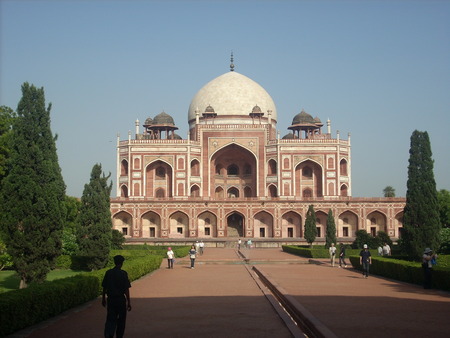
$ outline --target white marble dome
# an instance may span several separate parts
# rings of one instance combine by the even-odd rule
[[[190,121],[196,118],[196,112],[197,108],[201,117],[206,108],[211,105],[218,117],[222,115],[243,115],[248,116],[256,105],[260,107],[266,118],[267,116],[267,111],[271,109],[271,119],[277,121],[277,113],[275,105],[271,97],[264,88],[254,81],[247,77],[234,71],[230,71],[212,80],[199,90],[192,100],[189,108],[188,119]]]

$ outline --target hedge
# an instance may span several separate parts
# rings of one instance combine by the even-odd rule
[[[304,246],[287,245],[283,245],[282,248],[283,251],[307,258],[329,258],[329,250],[322,246],[315,246],[312,248]],[[346,246],[346,257],[351,256],[349,255],[359,254],[360,250],[358,249],[352,249],[348,247],[350,246]],[[337,254],[336,259],[338,259],[339,253],[339,247],[337,247],[336,254]]]
[[[95,271],[82,273],[79,275],[62,279],[31,285],[27,288],[8,292],[0,294],[0,337],[2,337],[60,314],[65,311],[82,304],[99,296],[102,291],[101,282],[106,271],[111,267],[112,263],[110,261],[107,267],[103,269]],[[123,267],[128,273],[131,282],[159,268],[163,259],[162,255],[149,255],[148,253],[144,255],[136,255],[136,258],[125,260]],[[119,252],[126,257],[133,256],[128,252],[124,251],[111,251],[112,257]]]
[[[401,257],[387,256],[389,257],[376,256],[372,256],[372,264],[370,267],[370,273],[381,276],[413,284],[423,285],[424,275],[421,265],[421,263],[404,259],[397,259]],[[450,282],[450,256],[442,255],[438,257],[438,264],[433,269],[432,288],[450,291]],[[302,246],[282,245],[282,251],[308,258],[329,258],[329,253],[327,249],[319,247],[313,247],[313,248]],[[348,258],[355,269],[362,271],[359,254],[362,249],[349,249],[346,245],[346,258]],[[339,247],[336,251],[339,252]]]
[[[370,273],[373,274],[413,284],[423,285],[424,279],[424,275],[421,263],[417,262],[403,260],[393,259],[386,257],[376,256],[372,256],[372,263],[370,267]],[[448,267],[436,265],[433,269],[432,288],[450,291],[450,270]],[[362,271],[362,267],[360,263],[360,257],[355,255],[356,256],[350,256],[350,260],[354,268]]]

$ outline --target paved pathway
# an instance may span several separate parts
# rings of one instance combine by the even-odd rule
[[[234,249],[220,248],[206,248],[204,255],[198,258],[195,269],[190,269],[188,259],[177,259],[174,270],[166,269],[166,260],[162,264],[161,269],[132,283],[131,293],[133,310],[128,315],[126,333],[127,337],[283,337],[300,336],[299,331],[289,331],[282,319],[285,315],[280,316],[270,302],[271,296],[266,297],[267,292],[249,265],[242,264],[242,259]],[[447,337],[450,330],[450,294],[433,290],[424,290],[417,286],[372,276],[365,280],[360,273],[351,269],[332,268],[323,260],[315,261],[322,264],[307,264],[309,260],[285,253],[278,249],[241,250],[245,257],[249,258],[249,262],[282,291],[298,301],[300,309],[311,314],[317,321],[339,337]],[[82,307],[39,325],[17,333],[11,337],[102,337],[103,328],[106,312],[98,299]]]

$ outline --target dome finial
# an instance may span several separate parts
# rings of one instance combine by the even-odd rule
[[[234,60],[233,55],[233,51],[231,51],[231,58],[230,71],[234,71],[234,63],[233,65]]]

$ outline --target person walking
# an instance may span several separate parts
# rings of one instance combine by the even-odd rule
[[[241,239],[239,239],[238,242],[238,250],[240,250],[241,244]]]
[[[423,254],[422,261],[422,266],[424,273],[424,289],[431,289],[432,287],[432,273],[433,265],[436,264],[437,255],[432,253],[434,252],[429,248],[426,248]]]
[[[194,245],[192,245],[190,251],[189,249],[189,253],[191,265],[190,264],[191,269],[194,269],[195,261],[197,252]]]
[[[329,248],[329,252],[331,264],[332,267],[336,266],[335,265],[336,248],[334,243],[331,243],[331,246]]]
[[[203,255],[204,251],[204,243],[202,240],[199,245],[200,251],[200,255]]]
[[[367,244],[364,244],[363,249],[360,253],[360,264],[362,265],[363,269],[363,276],[366,278],[368,278],[369,273],[369,269],[371,262],[371,254],[368,248]]]
[[[383,248],[380,244],[377,249],[378,254],[379,256],[383,256]]]
[[[339,268],[341,268],[343,264],[346,269],[347,265],[345,261],[345,247],[343,243],[340,244],[339,262]]]
[[[107,316],[104,331],[104,337],[114,337],[115,333],[117,338],[122,338],[124,334],[126,322],[127,311],[131,311],[131,305],[129,289],[131,286],[127,272],[121,269],[125,258],[120,255],[116,255],[114,258],[115,267],[106,271],[102,283],[103,290],[102,293],[102,305],[107,308]]]
[[[175,255],[171,248],[172,247],[168,247],[167,256],[168,263],[168,267],[169,269],[173,269],[173,267]]]
[[[391,250],[390,246],[386,243],[385,242],[382,248],[383,252],[383,256],[391,256]]]

